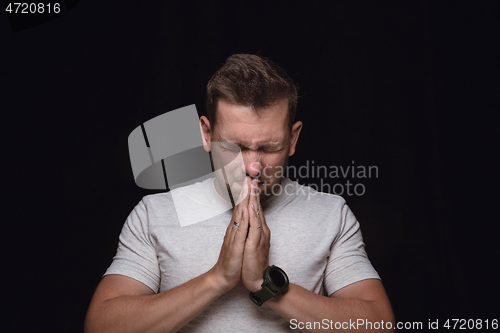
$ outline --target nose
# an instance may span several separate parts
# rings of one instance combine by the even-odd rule
[[[244,162],[243,165],[244,170],[241,171],[245,172],[248,176],[252,177],[250,178],[260,177],[262,170],[262,164],[260,160],[260,154],[257,152],[244,152],[243,154],[243,158]]]

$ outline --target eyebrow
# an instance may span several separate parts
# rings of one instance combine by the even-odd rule
[[[280,144],[282,143],[275,141],[277,142],[272,142],[266,143],[259,147],[264,148],[276,148],[282,145]]]
[[[270,142],[267,142],[259,146],[259,148],[265,148],[263,149],[270,148],[278,148],[283,144],[279,141],[274,141]],[[218,137],[221,139],[221,142],[226,142],[238,145],[240,147],[248,148],[247,147],[247,146],[241,143],[237,142],[233,142],[229,140],[223,139],[222,137]]]

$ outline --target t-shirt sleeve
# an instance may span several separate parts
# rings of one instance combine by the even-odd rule
[[[375,278],[380,279],[378,274],[367,257],[359,223],[343,199],[341,204],[335,209],[334,216],[340,219],[340,229],[332,244],[325,272],[325,278],[324,282],[327,295],[329,296],[336,291],[350,284],[366,279]]]
[[[111,274],[120,274],[134,279],[143,283],[150,288],[156,293],[159,291],[160,281],[160,270],[155,248],[155,244],[150,237],[148,221],[147,209],[143,198],[136,206],[128,216],[120,233],[117,251],[110,266],[103,276]]]

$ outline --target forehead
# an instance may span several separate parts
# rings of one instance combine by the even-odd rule
[[[225,100],[219,100],[217,110],[217,123],[214,130],[214,136],[233,142],[241,143],[247,145],[260,144],[284,141],[288,136],[289,132],[288,123],[288,104],[287,100],[282,100],[266,108],[256,109],[246,106],[232,103]]]

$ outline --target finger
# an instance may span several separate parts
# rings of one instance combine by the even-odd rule
[[[260,202],[258,190],[258,182],[257,178],[251,180],[251,189],[250,194],[249,203],[251,203],[255,206],[253,207],[258,207],[258,206]]]
[[[256,179],[254,179],[252,183],[253,190],[252,195],[252,202],[256,210],[257,217],[262,218],[263,216],[262,208],[260,202],[260,189],[258,185],[258,180]]]
[[[252,188],[250,200],[250,204],[252,204],[254,208],[255,214],[260,228],[263,228],[264,215],[263,214],[262,208],[260,204],[260,199],[259,192],[258,181],[259,180],[256,179],[252,180]]]
[[[245,207],[248,206],[249,200],[250,200],[251,190],[251,178],[248,176],[246,176],[245,179],[245,184],[243,192],[244,198],[240,204]]]
[[[268,226],[264,215],[261,208],[260,207],[256,209],[256,214],[259,220],[261,229],[262,229],[262,237],[266,237],[269,238],[270,236],[270,230]]]
[[[229,226],[228,225],[228,230],[230,227],[232,236],[234,237],[234,235],[241,226],[242,214],[242,206],[236,206]]]
[[[248,241],[252,244],[257,245],[260,241],[262,232],[258,219],[256,215],[255,209],[252,202],[248,208],[249,212],[249,228],[247,240]]]
[[[238,214],[238,207],[235,207],[233,214],[230,221],[227,226],[224,239],[224,243],[226,243],[226,240],[230,238],[231,238],[233,230],[234,230],[234,221],[236,221]]]
[[[243,182],[242,187],[238,195],[238,199],[237,200],[236,205],[238,205],[242,204],[245,200],[249,192],[249,188],[247,184],[248,182],[248,176],[245,176],[245,180]]]
[[[263,231],[268,233],[269,235],[270,230],[267,224],[267,223],[262,207],[260,200],[260,190],[258,186],[258,182],[256,180],[255,187],[256,190],[255,195],[255,200],[254,204],[256,208],[256,214],[260,221]]]
[[[267,222],[263,211],[262,206],[260,203],[260,198],[258,198],[257,201],[258,201],[258,205],[256,210],[256,214],[258,217],[260,221],[261,225],[262,228],[265,233],[268,234],[270,233],[270,230],[267,224]]]
[[[233,229],[231,225],[232,225],[232,221],[231,221],[226,229],[226,231],[223,240],[223,246],[228,246],[231,241],[233,238],[233,234],[232,229]]]
[[[255,184],[255,179],[252,179],[250,182],[250,193],[248,206],[252,205],[254,206],[256,205]]]
[[[240,215],[241,218],[243,212],[242,208],[247,206],[248,204],[249,189],[248,182],[249,178],[248,175],[245,179],[244,189],[242,191],[243,195],[245,195],[245,198],[240,202],[236,205],[235,210],[233,214],[233,218],[238,212]],[[235,222],[239,223],[239,220]]]
[[[248,207],[241,207],[242,215],[241,221],[235,236],[235,242],[238,244],[244,244],[247,237],[247,235],[249,224],[249,220]]]

